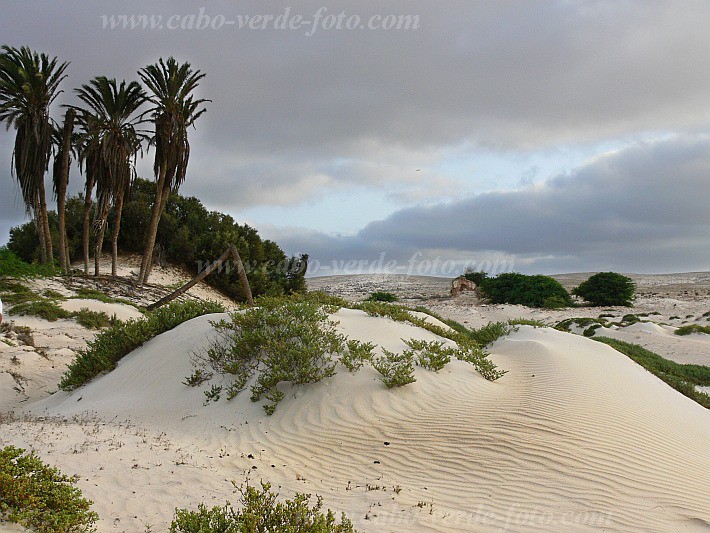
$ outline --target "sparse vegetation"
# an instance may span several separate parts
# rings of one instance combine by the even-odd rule
[[[710,334],[710,326],[704,326],[697,324],[682,326],[675,330],[675,335],[683,336],[695,333]]]
[[[74,486],[76,479],[64,475],[56,468],[46,465],[32,452],[27,454],[24,449],[8,446],[0,450],[0,515],[11,521],[40,532],[55,533],[94,531],[93,525],[98,519],[98,515],[90,509],[92,502],[84,498],[80,490]]]
[[[348,339],[346,342],[346,349],[340,354],[339,361],[348,368],[349,372],[353,372],[359,370],[365,362],[371,362],[373,357],[374,344],[369,342],[362,342],[352,339]]]
[[[73,299],[90,299],[100,301],[106,303],[118,303],[130,305],[136,307],[133,303],[128,300],[111,296],[104,293],[98,290],[85,287],[76,288],[76,296],[72,296]]]
[[[414,351],[417,364],[422,367],[437,372],[442,369],[450,362],[451,358],[456,356],[457,350],[449,347],[444,347],[443,341],[433,341],[429,342],[415,339],[403,340]]]
[[[686,396],[707,408],[710,409],[710,395],[696,390],[695,385],[710,386],[710,367],[690,364],[680,364],[666,359],[636,344],[629,343],[606,337],[594,337],[594,340],[604,343],[624,354],[674,388]]]
[[[213,343],[204,356],[205,362],[220,374],[233,374],[236,380],[228,396],[233,397],[243,389],[251,376],[257,374],[256,382],[251,386],[252,401],[259,401],[264,397],[270,402],[263,407],[271,415],[284,394],[277,387],[280,381],[289,381],[297,385],[316,382],[334,374],[335,364],[331,354],[339,354],[345,350],[345,338],[335,332],[335,323],[329,320],[326,310],[317,303],[305,300],[298,301],[279,298],[261,298],[257,307],[231,314],[231,321],[222,321],[214,325],[221,335],[221,339]]]
[[[53,301],[44,299],[37,301],[31,301],[17,304],[12,307],[12,313],[16,315],[27,315],[36,316],[45,320],[53,322],[59,319],[68,319],[74,315],[70,312],[65,310]]]
[[[79,324],[88,329],[98,330],[109,326],[112,322],[112,320],[116,320],[114,315],[113,319],[104,312],[100,312],[90,310],[87,308],[82,308],[73,314],[74,317]]]
[[[199,505],[197,511],[191,511],[184,509],[176,509],[175,516],[170,528],[171,533],[212,533],[243,532],[258,533],[277,532],[312,533],[357,533],[350,520],[343,514],[339,523],[330,509],[324,514],[322,498],[317,495],[315,505],[310,506],[311,494],[296,494],[292,500],[287,500],[282,503],[277,500],[278,494],[272,492],[270,483],[261,482],[261,489],[248,485],[239,488],[241,508],[236,510],[229,502],[223,507],[214,507],[210,510],[203,504]]]
[[[480,328],[470,330],[469,335],[478,345],[484,348],[496,340],[510,333],[515,327],[503,322],[490,322],[490,323]]]
[[[574,289],[573,288],[572,294],[580,297],[595,306],[631,306],[633,301],[636,287],[634,282],[629,278],[620,274],[612,272],[603,272],[594,275]]]
[[[383,349],[384,356],[373,361],[373,367],[382,375],[381,380],[388,388],[399,387],[416,381],[414,374],[414,352],[407,350],[401,353],[396,353]]]
[[[530,307],[549,307],[556,308],[573,305],[569,294],[560,283],[548,276],[536,275],[529,276],[517,273],[504,273],[492,278],[486,278],[482,280],[480,287],[485,297],[493,303],[500,304],[504,303],[524,305]]]
[[[59,387],[64,390],[71,390],[87,382],[100,373],[113,369],[120,359],[155,336],[172,329],[186,321],[204,314],[224,312],[224,308],[219,304],[211,302],[186,301],[188,302],[174,302],[154,311],[143,318],[125,322],[117,321],[94,338],[85,349],[81,350],[62,378]]]
[[[521,325],[526,325],[531,326],[536,328],[543,327],[548,327],[548,325],[541,321],[534,319],[518,318],[516,319],[512,319],[507,322],[512,326]]]

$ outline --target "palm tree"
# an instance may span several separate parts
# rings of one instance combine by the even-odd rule
[[[74,126],[75,109],[68,109],[65,115],[64,124],[62,129],[55,128],[55,136],[54,143],[57,148],[53,169],[53,189],[57,201],[59,244],[59,258],[60,266],[66,273],[70,273],[70,260],[68,252],[65,217],[66,205],[66,194],[68,183],[72,146],[72,134]]]
[[[42,262],[52,262],[52,242],[47,215],[44,175],[48,168],[52,146],[52,125],[48,109],[60,92],[57,87],[65,77],[64,72],[69,63],[59,63],[56,57],[51,59],[45,54],[39,54],[25,47],[19,49],[4,45],[0,57],[0,122],[5,122],[8,129],[12,126],[17,130],[13,152],[13,173],[19,183],[27,215],[34,213],[41,250]]]
[[[90,231],[90,219],[92,204],[92,197],[96,179],[103,171],[103,162],[101,154],[101,135],[99,119],[88,111],[80,110],[77,120],[82,130],[77,137],[77,146],[80,170],[85,174],[83,237],[84,272],[88,275],[90,255],[89,249]]]
[[[90,140],[95,143],[92,149],[98,149],[98,153],[92,154],[99,159],[92,162],[99,166],[94,175],[97,191],[97,207],[94,218],[96,235],[95,256],[95,275],[99,274],[99,261],[109,209],[113,203],[114,213],[114,224],[112,238],[112,274],[116,276],[117,266],[117,243],[124,199],[135,174],[135,159],[147,136],[136,128],[144,120],[136,112],[146,99],[145,92],[135,80],[127,84],[125,80],[118,85],[115,79],[110,79],[100,75],[76,90],[78,96],[88,107],[82,110],[82,116],[93,116],[96,120],[88,119],[86,131]]]
[[[190,152],[187,130],[207,110],[201,105],[209,100],[194,98],[191,94],[205,74],[198,70],[193,72],[189,63],[180,64],[171,56],[166,62],[160,59],[157,64],[149,65],[139,71],[139,75],[151,93],[148,99],[153,106],[149,111],[155,130],[151,142],[155,148],[154,171],[156,182],[156,197],[153,205],[138,282],[142,284],[147,281],[152,267],[152,258],[159,222],[170,192],[176,192],[185,179]]]

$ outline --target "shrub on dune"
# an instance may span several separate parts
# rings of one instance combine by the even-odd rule
[[[631,306],[635,291],[635,283],[629,278],[620,274],[612,272],[603,272],[594,275],[574,289],[573,288],[572,294],[580,297],[595,306]]]
[[[506,303],[524,305],[530,307],[538,307],[554,308],[570,306],[572,302],[569,294],[560,283],[548,276],[536,275],[529,276],[517,273],[503,273],[494,278],[486,278],[482,280],[480,287],[485,297],[493,303],[500,304]]]

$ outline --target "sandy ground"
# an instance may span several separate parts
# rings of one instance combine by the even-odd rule
[[[438,374],[417,368],[417,382],[394,390],[386,389],[370,366],[353,375],[340,368],[337,375],[312,386],[285,388],[286,396],[271,418],[245,394],[205,405],[204,388],[190,388],[181,383],[192,371],[191,357],[213,338],[212,316],[196,318],[154,339],[123,359],[114,371],[73,392],[48,395],[52,374],[39,371],[51,363],[45,357],[27,363],[28,382],[45,380],[44,385],[28,387],[23,400],[17,396],[0,411],[0,446],[10,444],[35,449],[43,459],[80,478],[78,483],[101,517],[99,531],[165,531],[176,506],[218,505],[238,499],[233,483],[268,481],[286,498],[298,491],[322,495],[326,506],[351,517],[360,531],[708,531],[710,527],[710,413],[611,348],[578,335],[525,326],[490,347],[491,358],[508,373],[496,382],[487,382],[467,364],[454,361]],[[474,326],[507,317],[527,316],[553,322],[570,316],[570,311],[534,311],[516,306],[485,306],[467,294],[453,301],[432,290],[437,281],[389,280],[414,299],[443,315]],[[405,348],[402,338],[436,339],[429,331],[343,309],[334,316],[342,333],[396,352]],[[672,334],[672,327],[652,323],[615,333],[641,337],[690,357],[708,355],[707,342],[703,337],[687,339]],[[654,321],[692,313],[691,322],[709,308],[707,298],[678,299],[663,293],[641,298],[632,312],[655,307]],[[78,347],[93,335],[63,337],[76,323],[63,320],[41,334],[42,324],[31,324],[59,366],[59,339]],[[339,280],[350,291],[391,290],[379,279]],[[598,316],[600,309],[580,308],[572,316]]]

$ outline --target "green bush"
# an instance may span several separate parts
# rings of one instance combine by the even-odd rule
[[[43,300],[42,296],[36,293],[23,284],[13,280],[0,280],[0,295],[4,303],[12,305],[16,304]]]
[[[675,330],[674,334],[681,336],[687,335],[693,333],[699,333],[710,334],[710,326],[704,326],[697,324],[682,326]]]
[[[389,292],[382,292],[378,291],[371,294],[367,299],[367,301],[378,302],[394,302],[398,300],[397,296]]]
[[[206,209],[199,199],[170,193],[157,232],[156,245],[167,261],[184,266],[195,275],[199,268],[220,257],[230,243],[239,249],[254,296],[289,294],[305,290],[305,277],[308,255],[288,258],[275,242],[260,237],[255,229],[246,224],[238,224],[232,216]],[[124,203],[118,243],[119,253],[142,253],[145,245],[145,231],[150,219],[150,210],[155,197],[155,184],[151,181],[136,178]],[[66,218],[70,257],[73,261],[82,258],[83,200],[81,195],[68,198]],[[11,229],[8,248],[24,261],[33,262],[39,255],[39,244],[34,225],[30,222]],[[224,268],[216,271],[206,278],[205,282],[238,301],[246,300],[235,268]],[[50,226],[54,232],[57,227],[57,215],[50,211]],[[111,235],[114,216],[110,214],[108,220],[107,235]],[[105,251],[110,249],[112,239],[105,239]]]
[[[70,365],[60,381],[59,387],[64,390],[71,390],[89,381],[100,373],[112,370],[123,357],[152,338],[179,325],[188,320],[206,314],[224,312],[224,308],[220,304],[213,302],[185,301],[187,302],[173,302],[150,313],[146,317],[125,322],[117,321],[90,341],[87,347],[79,352],[76,358]]]
[[[369,342],[362,342],[352,339],[346,341],[346,348],[340,355],[339,362],[347,367],[350,372],[353,372],[359,370],[365,362],[371,362],[373,357],[374,344]]]
[[[513,326],[503,322],[490,322],[490,323],[480,328],[470,330],[469,335],[480,347],[485,347],[501,337],[507,335],[513,330]]]
[[[33,452],[26,454],[24,449],[8,446],[0,450],[0,515],[11,521],[40,532],[55,533],[94,531],[93,525],[98,519],[98,515],[90,509],[92,502],[83,498],[80,490],[73,486],[76,480],[65,475],[55,468],[44,464]]]
[[[580,297],[592,304],[596,306],[631,306],[634,298],[635,290],[635,283],[629,278],[620,274],[612,272],[603,272],[594,275],[574,289],[573,288],[572,294]]]
[[[535,275],[530,276],[517,273],[503,273],[494,278],[487,278],[483,280],[480,286],[482,293],[493,303],[500,304],[504,303],[525,305],[531,307],[542,307],[546,305],[563,306],[570,306],[572,302],[570,296],[561,284],[549,276]]]
[[[257,374],[257,378],[251,389],[253,402],[265,397],[270,402],[263,407],[271,415],[284,394],[276,386],[282,381],[289,381],[295,384],[313,383],[333,375],[336,364],[331,355],[343,352],[345,348],[345,338],[335,332],[335,323],[329,320],[326,310],[315,302],[273,298],[259,300],[259,306],[231,314],[231,321],[222,321],[214,325],[221,335],[221,339],[213,343],[203,358],[219,374],[233,374],[236,379],[229,392],[230,399],[242,391],[251,375]]]
[[[373,366],[381,375],[382,382],[389,388],[403,386],[407,384],[415,382],[413,361],[414,355],[413,351],[407,350],[402,353],[394,353],[383,348],[384,356],[379,358],[373,362]]]
[[[429,342],[415,339],[403,340],[415,353],[416,359],[418,366],[437,372],[445,367],[450,361],[452,356],[456,356],[457,350],[452,348],[445,348],[443,341],[433,341]]]
[[[270,484],[262,482],[260,490],[248,485],[244,488],[240,488],[242,509],[235,509],[228,503],[223,507],[214,507],[210,510],[203,504],[199,504],[197,512],[184,509],[176,509],[175,516],[170,528],[171,533],[275,533],[279,532],[308,533],[356,533],[350,520],[343,514],[338,524],[332,511],[322,512],[322,498],[318,497],[315,505],[311,508],[309,504],[311,494],[296,494],[293,500],[287,500],[282,503],[277,501],[278,494],[272,493]]]
[[[81,308],[79,311],[73,314],[74,317],[79,324],[88,329],[98,330],[110,325],[112,320],[105,312],[99,312],[90,310],[87,308]]]
[[[468,280],[474,282],[478,286],[480,286],[488,276],[486,272],[480,271],[467,270],[464,274],[464,277]]]
[[[5,246],[0,247],[0,277],[5,276],[19,278],[23,278],[46,277],[60,274],[60,269],[52,264],[44,264],[28,263],[24,261],[16,254]]]
[[[666,359],[638,345],[606,337],[596,337],[592,339],[606,344],[624,354],[674,388],[686,396],[707,408],[710,409],[710,395],[696,390],[695,385],[704,386],[710,386],[710,367],[690,364],[680,364]]]
[[[54,302],[49,300],[42,300],[38,301],[33,301],[16,304],[12,308],[12,313],[16,315],[27,315],[36,316],[45,320],[53,322],[59,319],[65,319],[70,318],[74,315],[70,312],[65,310]]]

